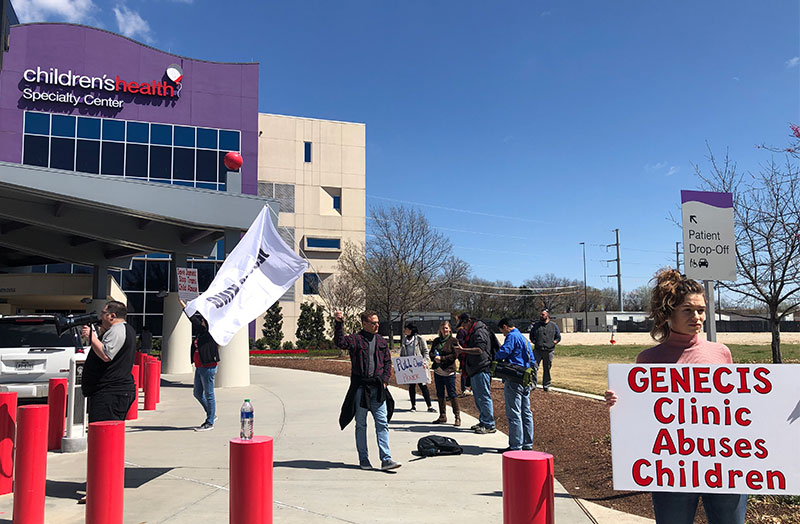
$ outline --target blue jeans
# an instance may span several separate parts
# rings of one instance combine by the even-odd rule
[[[509,447],[514,450],[525,449],[532,449],[533,443],[533,420],[530,405],[530,386],[525,386],[509,381],[505,381],[504,386],[505,408],[506,415],[508,422]]]
[[[480,372],[470,377],[475,403],[479,413],[479,421],[482,426],[489,428],[494,428],[495,424],[493,414],[493,404],[490,392],[491,378],[489,372]]]
[[[692,524],[694,519],[699,499],[703,498],[703,504],[709,524],[744,524],[747,501],[747,495],[733,494],[709,494],[682,492],[652,492],[652,498],[656,524]]]
[[[447,392],[447,399],[451,400],[457,397],[455,379],[455,374],[446,376],[441,376],[434,373],[434,377],[437,399],[441,400],[445,400],[445,388]]]
[[[197,367],[195,370],[193,395],[202,406],[206,413],[206,423],[213,425],[215,417],[215,392],[214,394],[215,376],[218,368],[216,367]]]
[[[371,411],[376,429],[377,442],[381,461],[384,462],[392,459],[389,447],[389,435],[386,403],[377,401],[379,392],[377,388],[368,388],[369,394],[369,409],[360,406],[364,388],[360,386],[356,392],[355,437],[357,450],[360,464],[369,462],[366,432],[367,426],[367,412]]]

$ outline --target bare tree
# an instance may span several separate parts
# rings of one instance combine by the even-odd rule
[[[729,192],[733,194],[737,269],[738,279],[734,282],[719,282],[723,287],[745,298],[764,305],[766,314],[752,316],[768,321],[772,336],[771,346],[773,363],[782,363],[780,344],[780,321],[800,307],[800,274],[797,257],[800,251],[798,191],[800,187],[800,175],[788,155],[785,165],[781,167],[772,160],[757,173],[740,174],[727,154],[719,164],[709,149],[711,170],[706,174],[696,167],[702,189],[710,191]]]
[[[624,294],[624,306],[626,311],[649,311],[653,288],[648,285],[642,285]]]
[[[451,287],[453,282],[466,274],[468,266],[452,256],[452,245],[445,236],[435,231],[422,213],[416,210],[402,207],[372,208],[370,215],[373,225],[372,236],[365,246],[348,245],[340,258],[340,267],[354,283],[362,286],[369,307],[374,307],[389,324],[389,346],[393,347],[393,321],[399,320],[403,323],[408,312],[429,306],[437,294]]]

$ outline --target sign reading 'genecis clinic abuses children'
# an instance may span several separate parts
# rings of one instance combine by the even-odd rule
[[[617,394],[618,402],[610,409],[614,490],[800,495],[800,365],[629,365],[613,364],[608,367],[609,388]]]

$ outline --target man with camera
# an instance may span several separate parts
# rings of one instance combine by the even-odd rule
[[[531,450],[533,445],[533,420],[530,405],[531,384],[525,385],[509,378],[503,378],[504,388],[505,410],[508,423],[509,447],[501,451],[520,450]],[[531,368],[535,378],[536,362],[533,358],[528,342],[515,326],[511,320],[504,318],[497,324],[506,339],[494,356],[497,361],[507,360],[509,364],[525,369]]]
[[[112,300],[106,303],[100,315],[100,328],[88,324],[82,327],[81,335],[88,340],[91,350],[85,362],[81,383],[82,393],[88,398],[88,422],[118,420],[124,420],[131,405],[136,398],[135,385],[132,374],[136,345],[136,334],[134,329],[126,323],[127,309],[124,303]]]

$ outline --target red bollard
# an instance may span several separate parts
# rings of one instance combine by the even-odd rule
[[[135,385],[135,397],[127,413],[125,420],[136,420],[138,417],[138,407],[139,385],[139,366],[135,364],[132,367],[132,374]]]
[[[161,360],[157,359],[153,362],[155,362],[157,369],[157,377],[156,400],[156,404],[160,403],[160,390],[161,368]]]
[[[230,440],[229,524],[272,524],[273,492],[273,438],[264,436],[254,436],[250,441],[238,438]]]
[[[145,364],[145,377],[144,392],[145,396],[143,410],[156,410],[156,398],[159,378],[157,374],[158,370],[157,365],[152,361],[147,361]]]
[[[18,422],[15,461],[15,470],[13,508],[13,524],[44,524],[45,491],[47,463],[47,444],[49,407],[44,405],[31,405],[19,407],[17,417]]]
[[[61,441],[64,435],[67,401],[67,378],[49,378],[48,397],[49,418],[48,435],[48,451],[57,450],[61,450]]]
[[[0,495],[7,494],[12,492],[13,482],[14,446],[16,430],[17,410],[17,393],[13,392],[2,392],[0,395]]]
[[[508,451],[503,454],[502,464],[503,476],[503,524],[554,524],[554,467],[553,456],[546,453],[531,451]]]
[[[125,421],[102,421],[89,423],[88,438],[86,505],[85,524],[123,524],[124,464],[125,428]]]
[[[137,353],[138,362],[139,368],[139,385],[144,391],[145,383],[145,365],[147,361],[148,356],[142,353]]]

